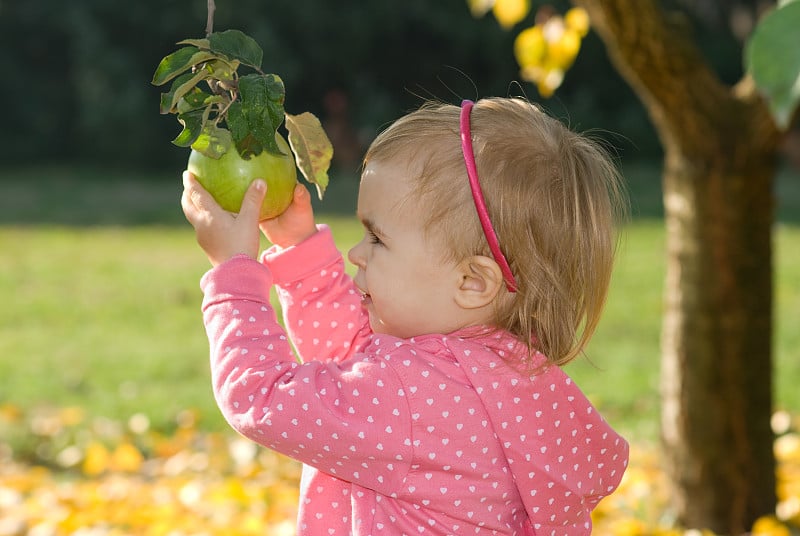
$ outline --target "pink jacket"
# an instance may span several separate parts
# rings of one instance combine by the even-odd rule
[[[360,300],[327,228],[320,225],[320,231],[302,244],[279,252],[267,250],[259,263],[241,255],[208,272],[202,279],[204,320],[210,342],[213,385],[217,402],[228,422],[244,436],[304,463],[298,526],[298,535],[441,535],[454,534],[557,535],[572,536],[591,533],[591,510],[618,485],[628,462],[628,444],[614,432],[560,367],[549,367],[533,377],[512,367],[519,345],[509,334],[468,331],[405,340],[371,333]],[[277,321],[269,300],[271,285],[276,284],[290,338]],[[296,361],[289,337],[302,361]]]

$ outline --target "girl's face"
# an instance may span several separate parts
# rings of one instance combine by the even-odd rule
[[[357,214],[365,230],[365,236],[349,253],[348,258],[358,269],[354,279],[356,285],[363,294],[363,302],[368,312],[372,330],[377,333],[384,333],[403,338],[432,333],[449,333],[463,327],[459,309],[453,298],[454,289],[458,287],[460,276],[455,263],[442,260],[440,252],[424,235],[419,209],[413,198],[406,198],[411,191],[406,166],[391,161],[381,162],[371,161],[363,172],[360,185]]]

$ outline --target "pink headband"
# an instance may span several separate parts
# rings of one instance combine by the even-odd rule
[[[516,292],[517,286],[515,279],[508,263],[500,248],[499,241],[490,220],[489,215],[478,177],[471,137],[470,116],[474,103],[469,100],[463,100],[461,105],[460,122],[460,132],[462,149],[469,179],[470,186],[477,213],[491,252],[501,271],[509,292]]]

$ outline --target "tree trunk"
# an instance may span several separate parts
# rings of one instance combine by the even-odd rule
[[[708,528],[720,534],[742,534],[759,515],[774,513],[776,498],[770,419],[772,407],[772,261],[773,181],[779,136],[764,104],[747,79],[730,89],[718,81],[675,17],[665,15],[655,0],[574,0],[586,8],[615,65],[645,104],[666,151],[663,184],[667,238],[667,268],[662,344],[662,436],[666,468],[674,488],[673,505],[680,524],[688,528]]]
[[[707,167],[669,154],[664,177],[667,235],[667,275],[662,343],[662,433],[668,470],[675,487],[675,506],[682,522],[692,528],[710,528],[718,533],[741,534],[760,515],[775,512],[775,485],[770,424],[771,402],[771,248],[770,239],[771,217],[769,184],[772,171],[768,161],[747,170],[735,170]]]

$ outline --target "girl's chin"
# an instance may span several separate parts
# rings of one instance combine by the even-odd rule
[[[368,314],[369,321],[370,327],[372,332],[378,334],[389,334],[387,327],[376,314],[374,308],[365,304],[365,307]]]

